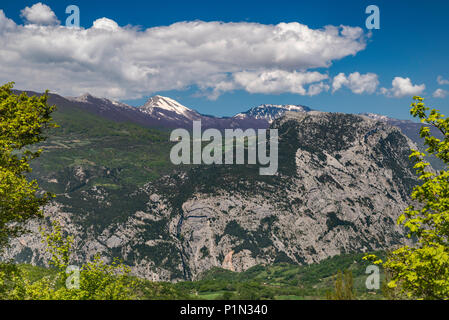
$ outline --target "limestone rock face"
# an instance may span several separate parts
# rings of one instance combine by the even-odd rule
[[[281,262],[308,264],[345,252],[360,252],[391,247],[406,242],[403,230],[394,223],[409,203],[409,195],[417,180],[408,157],[414,144],[396,128],[385,123],[361,116],[310,111],[306,113],[288,112],[281,118],[274,120],[271,127],[279,129],[279,172],[274,176],[259,176],[259,167],[251,165],[205,166],[177,172],[121,196],[134,206],[125,208],[122,215],[114,218],[107,217],[100,221],[94,206],[81,217],[78,207],[61,204],[58,200],[44,211],[49,220],[59,219],[64,229],[75,236],[75,248],[74,263],[81,263],[99,252],[107,261],[118,256],[132,267],[134,273],[152,280],[175,281],[198,278],[203,272],[213,267],[222,267],[230,270],[241,271],[258,264]],[[45,265],[47,256],[39,239],[38,222],[29,222],[31,233],[14,240],[3,258],[14,258],[18,261]],[[110,194],[100,186],[83,195],[84,199],[107,209],[113,206]],[[88,179],[88,174],[81,168],[76,168],[74,180]]]
[[[235,269],[233,265],[232,257],[234,253],[234,251],[232,250],[225,256],[222,264],[222,268],[225,269],[232,271],[235,271]]]

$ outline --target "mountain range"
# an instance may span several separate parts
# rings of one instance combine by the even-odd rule
[[[65,99],[67,103],[75,104],[80,108],[114,121],[125,122],[129,121],[149,127],[168,128],[192,128],[192,121],[202,121],[202,128],[214,128],[218,129],[235,128],[268,128],[269,122],[266,118],[236,116],[232,117],[216,117],[208,115],[203,115],[194,110],[189,108],[170,98],[157,95],[152,97],[143,105],[139,107],[133,107],[116,101],[103,98],[98,98],[89,94],[85,94],[75,98],[66,98],[56,95],[51,95],[49,101],[51,103],[56,100],[57,104],[61,104],[61,99]]]
[[[231,117],[217,117],[209,115],[204,115],[194,110],[183,105],[177,101],[171,98],[158,95],[150,97],[144,105],[136,107],[128,105],[124,103],[109,99],[96,97],[88,93],[86,93],[78,97],[65,97],[55,94],[49,94],[49,103],[59,106],[69,106],[80,109],[113,121],[122,122],[131,122],[149,127],[162,128],[192,128],[192,121],[202,121],[202,128],[215,128],[219,129],[234,128],[252,128],[256,129],[263,128],[268,128],[273,121],[289,111],[298,112],[307,112],[313,110],[305,106],[297,105],[280,105],[266,104],[250,108],[249,110],[235,115]],[[28,95],[39,95],[38,93],[30,91],[26,91]],[[17,94],[21,91],[15,91]]]
[[[66,98],[56,95],[50,95],[50,102],[59,105],[66,103],[75,103],[77,107],[112,120],[122,122],[131,122],[150,127],[165,128],[192,128],[192,121],[202,121],[202,128],[216,128],[222,130],[227,128],[256,129],[266,129],[277,119],[289,112],[307,113],[314,110],[309,107],[301,105],[284,105],[264,104],[253,107],[246,111],[237,114],[231,117],[216,117],[208,115],[203,115],[192,109],[185,106],[171,98],[158,95],[149,98],[143,106],[134,107],[112,100],[94,97],[88,93],[76,98]],[[378,121],[385,122],[398,128],[422,150],[426,149],[419,134],[422,124],[408,120],[401,120],[374,113],[360,113],[360,115]],[[432,156],[428,159],[435,169],[442,169],[445,165],[438,159]],[[438,138],[442,138],[442,134],[436,128],[430,127],[431,133]]]
[[[103,98],[97,98],[87,93],[79,97],[73,98],[68,98],[70,101],[91,106],[88,110],[105,115],[106,112],[114,113],[118,111],[123,113],[137,111],[143,113],[142,118],[152,119],[159,122],[159,126],[166,126],[191,127],[192,121],[202,121],[205,127],[210,127],[214,125],[218,128],[249,127],[249,124],[256,124],[256,128],[261,127],[266,127],[276,119],[284,115],[287,111],[300,112],[308,112],[313,110],[305,106],[297,105],[280,105],[266,104],[254,107],[245,112],[239,113],[231,117],[217,117],[201,114],[194,110],[183,105],[177,101],[168,97],[158,95],[150,97],[145,104],[139,107],[133,107],[116,101]]]
[[[53,116],[60,127],[49,132],[47,141],[41,145],[44,152],[33,164],[32,178],[36,178],[41,187],[56,194],[55,200],[44,209],[46,219],[28,223],[31,232],[14,240],[3,258],[46,266],[48,257],[39,235],[39,227],[54,219],[60,221],[64,230],[74,236],[73,264],[81,263],[99,253],[107,262],[118,257],[131,267],[133,274],[152,280],[176,281],[195,279],[214,266],[242,272],[255,265],[283,262],[304,265],[320,261],[339,254],[384,249],[407,242],[404,232],[394,221],[410,202],[409,194],[418,181],[409,158],[410,149],[418,147],[403,131],[415,136],[420,124],[370,114],[360,115],[321,112],[302,106],[262,105],[228,118],[205,116],[169,98],[155,96],[139,108],[89,95],[73,98],[51,95],[48,102],[59,107]],[[168,129],[178,126],[189,128],[192,120],[201,120],[222,129],[228,126],[279,129],[279,170],[276,176],[260,176],[258,165],[225,165],[173,166],[169,159],[170,147]]]
[[[86,111],[117,122],[129,122],[153,128],[192,128],[192,122],[201,120],[203,128],[215,128],[219,129],[234,128],[240,128],[245,129],[250,128],[259,129],[268,128],[273,121],[281,117],[287,112],[309,112],[315,109],[302,105],[286,105],[264,104],[250,108],[246,111],[237,114],[231,117],[218,117],[201,114],[193,109],[185,106],[171,98],[158,95],[150,97],[145,104],[139,107],[132,106],[110,99],[95,97],[87,93],[77,97],[65,97],[55,94],[49,94],[49,103],[61,106],[67,106]],[[418,132],[423,124],[407,120],[402,120],[374,113],[359,113],[361,115],[377,121],[386,122],[401,129],[401,131],[419,146],[424,147]],[[431,133],[437,137],[441,138],[441,132],[431,127]],[[433,166],[442,167],[440,161],[433,161]],[[39,93],[28,91],[31,96]]]

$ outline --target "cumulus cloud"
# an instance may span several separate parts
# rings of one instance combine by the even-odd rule
[[[16,25],[13,20],[10,19],[5,16],[4,11],[0,9],[0,35],[2,31],[12,30]]]
[[[439,85],[447,85],[449,84],[449,80],[444,79],[440,74],[437,78],[437,81]]]
[[[312,90],[314,94],[312,94],[303,87],[308,84],[321,81],[328,78],[327,75],[316,72],[295,72],[297,71],[290,72],[282,70],[271,70],[273,71],[253,72],[245,71],[234,74],[234,79],[235,83],[251,93],[268,93],[275,94],[285,92],[289,92],[304,95],[311,94],[311,95],[317,94],[318,87],[315,86]],[[318,93],[322,91],[321,89]]]
[[[426,88],[425,84],[417,85],[413,85],[410,78],[395,77],[392,82],[392,88],[388,89],[384,88],[381,89],[381,93],[389,97],[402,98],[400,97],[420,95]]]
[[[300,94],[315,94],[326,89],[326,84],[318,84],[328,76],[310,70],[316,68],[328,68],[335,61],[358,53],[366,47],[366,36],[360,27],[330,26],[319,29],[313,29],[299,23],[282,23],[275,25],[267,25],[256,23],[231,23],[198,21],[177,23],[167,26],[154,27],[143,30],[132,26],[122,27],[112,20],[105,18],[96,20],[90,28],[69,28],[59,25],[49,24],[51,18],[40,20],[25,12],[28,23],[40,23],[38,27],[17,25],[0,13],[0,82],[16,80],[17,87],[41,91],[48,88],[63,95],[77,95],[86,91],[96,95],[125,99],[138,98],[158,91],[184,89],[195,86],[216,96],[227,91],[239,89],[260,93],[289,92]]]
[[[438,88],[440,89],[438,89],[433,93],[433,97],[438,98],[445,98],[449,93],[449,92],[445,90]]]
[[[344,73],[340,73],[334,77],[332,84],[332,92],[335,92],[344,86],[348,87],[353,93],[358,94],[368,93],[371,94],[375,92],[379,84],[378,75],[373,73],[361,74],[359,72],[355,72],[350,74],[346,77]]]
[[[314,96],[319,94],[324,91],[325,92],[327,92],[330,88],[330,86],[324,82],[318,82],[320,83],[315,83],[310,85],[308,89],[307,94],[310,96]]]
[[[57,18],[55,14],[51,9],[51,8],[46,5],[39,2],[30,7],[25,7],[21,12],[21,17],[25,19],[28,23],[32,24],[43,25],[48,25],[59,24],[59,20]]]
[[[118,31],[120,28],[118,24],[114,21],[110,19],[106,18],[100,18],[102,19],[97,19],[93,24],[92,29],[102,29],[108,31]]]

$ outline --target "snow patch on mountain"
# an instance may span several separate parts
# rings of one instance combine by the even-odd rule
[[[360,115],[365,116],[369,118],[374,120],[388,122],[386,121],[393,120],[387,116],[373,113],[360,113]]]
[[[109,106],[111,105],[124,108],[133,108],[131,106],[121,102],[115,100],[111,100],[106,98],[102,98],[96,97],[90,94],[90,93],[86,93],[78,97],[68,97],[67,99],[71,101],[85,103],[92,104],[96,104],[102,106]]]
[[[279,118],[283,116],[287,111],[298,112],[308,112],[313,110],[305,106],[299,105],[282,105],[265,104],[252,108],[246,112],[240,113],[234,116],[234,118],[243,119],[250,117],[257,119],[265,119],[270,123]]]

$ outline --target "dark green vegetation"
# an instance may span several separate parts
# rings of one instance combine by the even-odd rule
[[[365,272],[369,263],[362,261],[363,254],[344,254],[324,260],[320,263],[302,266],[285,263],[278,263],[267,266],[257,265],[243,272],[238,273],[218,268],[211,269],[203,274],[201,280],[193,282],[183,282],[176,284],[176,287],[186,289],[200,299],[284,299],[325,299],[327,292],[333,290],[336,275],[339,270],[351,270],[353,275],[356,298],[361,299],[377,299],[382,298],[382,290],[372,291],[367,291],[365,284],[367,276]],[[378,252],[380,256],[384,254]]]
[[[204,273],[199,281],[173,283],[155,282],[140,279],[130,278],[137,281],[137,299],[155,299],[159,300],[170,299],[225,299],[246,299],[250,300],[271,299],[288,300],[311,299],[326,299],[326,294],[333,290],[336,275],[339,270],[350,270],[354,278],[354,283],[356,299],[382,299],[382,290],[368,291],[365,286],[366,276],[365,271],[369,263],[361,260],[364,254],[345,254],[326,259],[320,263],[306,266],[301,266],[284,263],[279,263],[268,266],[255,266],[242,273],[238,273],[218,268],[212,269]],[[27,265],[20,265],[19,268],[26,271],[31,282],[35,281],[43,277],[53,278],[56,274],[55,270]],[[383,256],[382,252],[377,254]]]
[[[161,130],[151,129],[130,123],[121,123],[106,119],[77,108],[59,105],[54,114],[54,121],[61,127],[48,131],[48,141],[44,145],[44,153],[35,168],[35,175],[43,175],[50,178],[68,179],[67,175],[71,169],[81,165],[90,169],[91,178],[87,186],[67,186],[66,190],[51,190],[53,184],[46,184],[48,189],[57,193],[73,191],[74,188],[82,189],[82,188],[96,185],[115,190],[127,186],[135,186],[140,185],[159,177],[170,169],[169,153],[170,149],[169,134]]]

